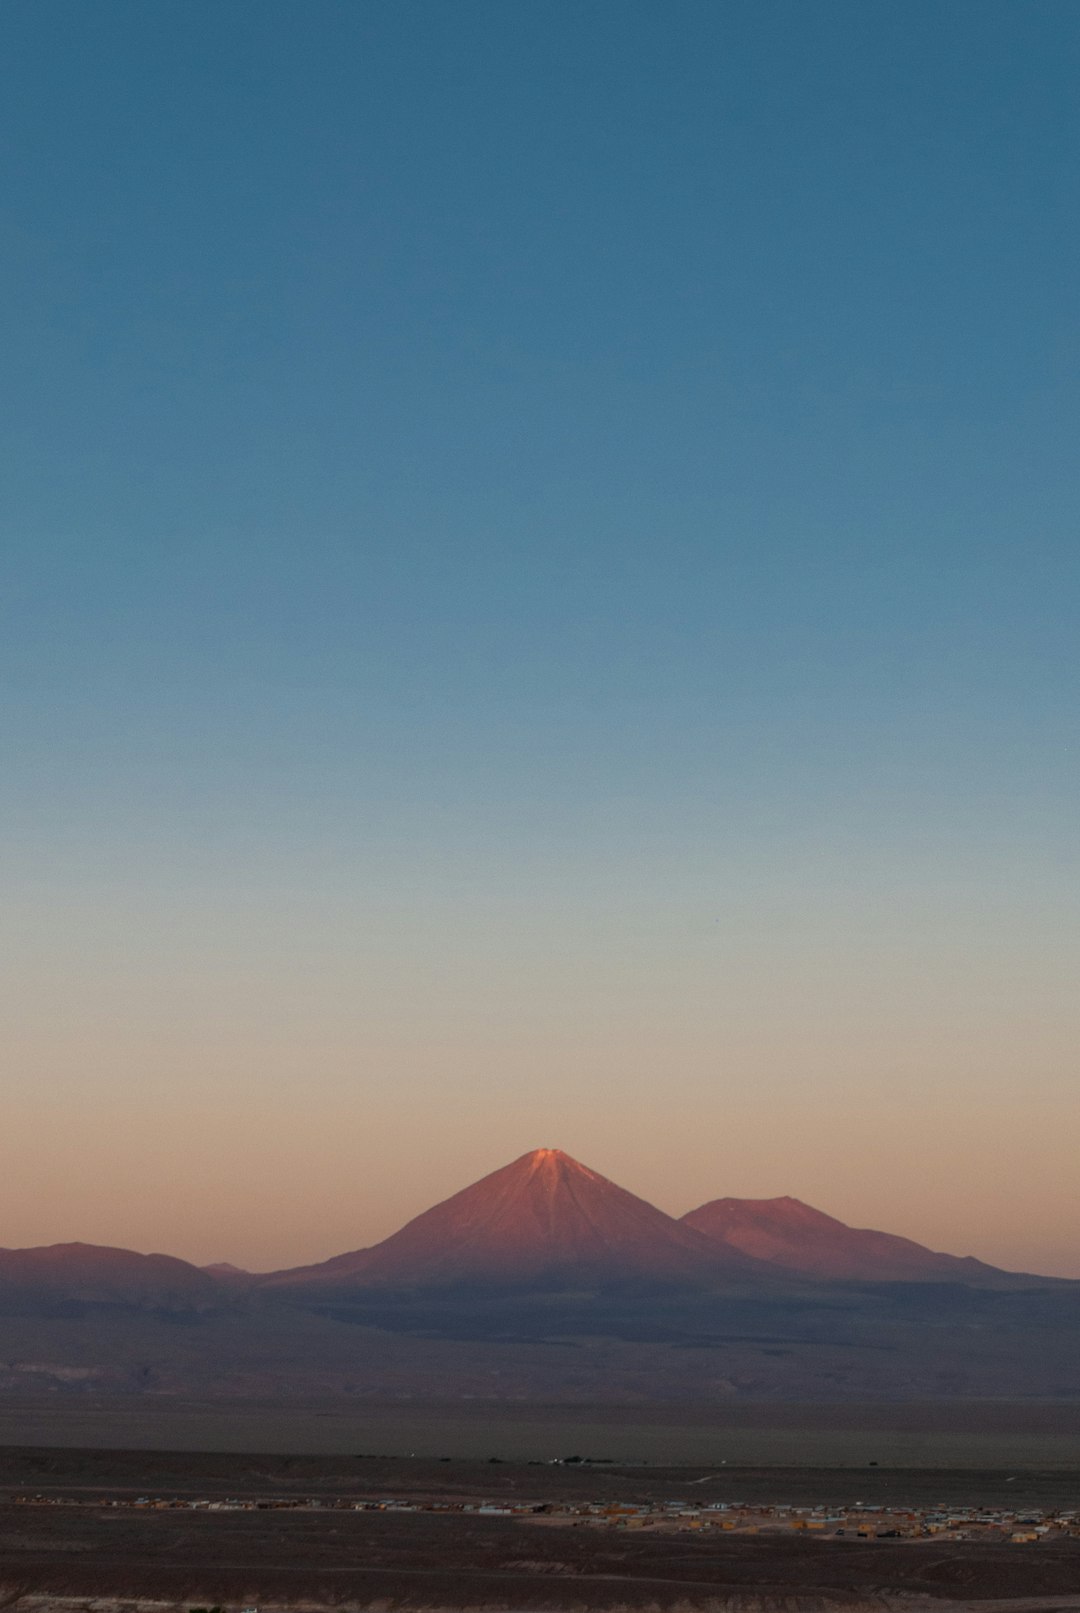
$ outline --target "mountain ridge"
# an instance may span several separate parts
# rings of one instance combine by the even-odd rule
[[[73,1241],[20,1249],[0,1248],[0,1295],[16,1286],[45,1292],[75,1285],[88,1291],[209,1295],[235,1288],[270,1288],[322,1283],[418,1286],[485,1279],[502,1281],[581,1273],[602,1277],[790,1277],[827,1281],[904,1282],[946,1281],[980,1285],[1009,1281],[1060,1285],[1071,1279],[1008,1271],[972,1257],[940,1252],[896,1234],[852,1226],[790,1195],[758,1200],[720,1196],[675,1218],[555,1147],[532,1150],[419,1213],[382,1241],[299,1267],[255,1273],[222,1261],[199,1267],[178,1257]]]
[[[143,1254],[114,1246],[68,1242],[17,1249],[0,1248],[0,1310],[8,1311],[38,1304],[73,1303],[87,1305],[114,1305],[175,1311],[201,1309],[216,1303],[215,1279],[187,1261],[166,1254]]]

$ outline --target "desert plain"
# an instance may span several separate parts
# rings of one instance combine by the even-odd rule
[[[143,1448],[122,1447],[131,1426],[113,1417],[113,1448],[27,1443],[0,1447],[0,1605],[26,1613],[189,1613],[193,1608],[266,1613],[483,1609],[487,1613],[639,1609],[710,1613],[825,1613],[835,1609],[949,1613],[1080,1613],[1080,1533],[1058,1528],[1028,1545],[992,1538],[882,1538],[887,1519],[904,1509],[944,1515],[967,1508],[1047,1516],[1080,1509],[1080,1454],[1070,1467],[1062,1458],[1068,1446],[1080,1453],[1080,1407],[998,1405],[979,1408],[943,1407],[933,1429],[933,1407],[877,1408],[883,1450],[891,1437],[930,1456],[917,1464],[868,1457],[866,1425],[851,1408],[742,1408],[706,1429],[720,1451],[801,1449],[803,1460],[674,1459],[662,1454],[656,1432],[628,1407],[621,1421],[606,1406],[588,1423],[555,1407],[465,1411],[429,1406],[368,1408],[362,1424],[369,1448],[338,1449],[329,1408],[309,1409],[308,1451],[274,1452],[271,1408],[263,1409],[263,1449],[206,1451],[174,1448],[186,1415],[191,1436],[203,1434],[211,1407],[154,1408],[141,1401]],[[862,1537],[770,1528],[725,1532],[714,1520],[739,1505],[839,1515],[859,1507],[875,1522]],[[579,1438],[559,1462],[537,1448],[527,1457],[528,1429],[542,1426],[554,1443],[573,1425]],[[703,1433],[684,1406],[662,1432],[670,1448],[694,1446]],[[979,1464],[987,1440],[1036,1454],[1042,1442],[1043,1462]],[[424,1427],[443,1453],[401,1454],[402,1445]],[[674,1515],[659,1524],[628,1528],[622,1509]],[[844,1447],[844,1459],[822,1462],[815,1439]],[[174,1449],[152,1449],[153,1438],[171,1425]],[[594,1452],[581,1449],[584,1434],[608,1437]],[[705,1526],[679,1515],[685,1508],[713,1519]],[[619,1447],[637,1441],[637,1459],[620,1456]],[[968,1460],[951,1461],[967,1437]]]

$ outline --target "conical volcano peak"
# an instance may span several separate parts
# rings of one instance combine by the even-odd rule
[[[682,1279],[736,1268],[741,1272],[756,1265],[734,1250],[724,1250],[705,1234],[688,1227],[556,1148],[540,1148],[527,1153],[424,1212],[379,1245],[298,1273],[290,1280],[332,1279],[338,1274],[369,1284],[406,1287],[531,1280],[561,1277],[601,1281],[643,1277]]]

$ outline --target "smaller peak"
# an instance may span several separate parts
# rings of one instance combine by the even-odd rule
[[[770,1208],[777,1207],[805,1209],[812,1208],[803,1201],[791,1195],[778,1195],[764,1198],[739,1198],[731,1196],[717,1200],[716,1203],[751,1208]]]
[[[766,1199],[741,1201],[743,1205],[752,1212],[756,1210],[792,1221],[834,1226],[839,1225],[835,1218],[800,1199],[789,1194]]]

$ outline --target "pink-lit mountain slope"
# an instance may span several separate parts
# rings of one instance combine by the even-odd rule
[[[439,1286],[475,1282],[517,1282],[557,1276],[577,1276],[601,1281],[639,1278],[706,1279],[712,1276],[753,1274],[764,1268],[734,1248],[722,1248],[698,1230],[681,1223],[558,1150],[540,1149],[525,1155],[423,1213],[373,1248],[338,1256],[316,1266],[274,1274],[268,1281],[274,1285],[320,1282],[386,1287]]]
[[[1024,1280],[970,1257],[959,1257],[933,1251],[906,1238],[878,1231],[852,1227],[790,1196],[760,1200],[721,1198],[702,1205],[683,1218],[683,1223],[725,1245],[786,1271],[820,1278],[871,1281],[949,1281],[985,1286],[998,1286]]]
[[[218,1298],[215,1280],[183,1260],[160,1254],[146,1255],[123,1249],[82,1243],[69,1243],[22,1249],[0,1249],[0,1313],[60,1304],[121,1306],[155,1310],[198,1310],[214,1304]]]

